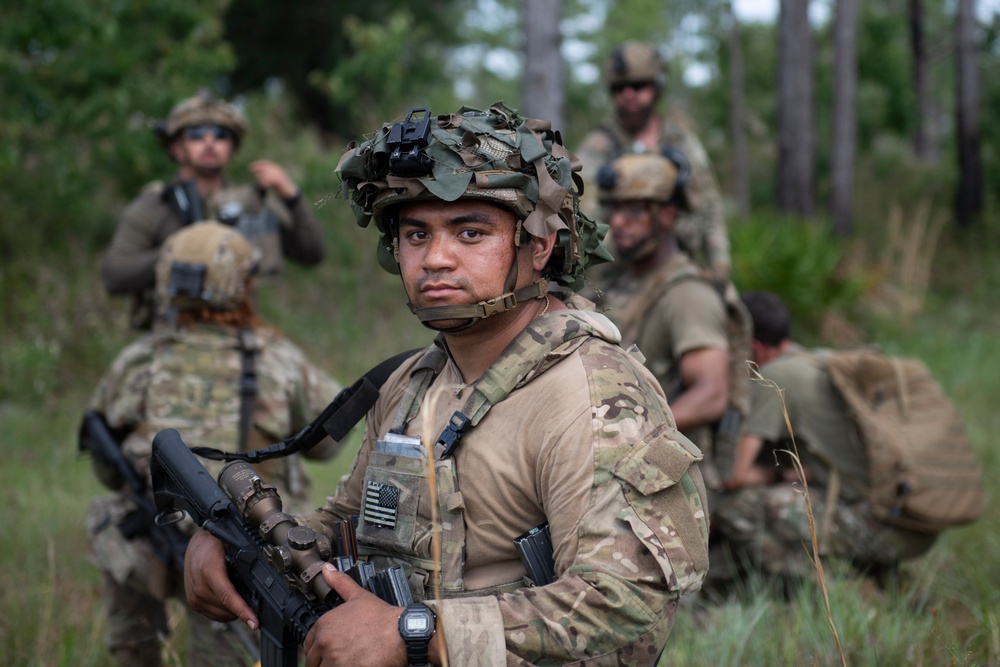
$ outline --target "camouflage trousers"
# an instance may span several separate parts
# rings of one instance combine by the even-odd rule
[[[770,574],[805,576],[811,571],[812,540],[803,489],[797,484],[779,484],[768,486],[750,487],[720,496],[712,514],[712,530],[733,550],[748,558],[753,565]],[[936,535],[905,530],[890,526],[875,519],[867,502],[838,503],[827,518],[825,490],[810,486],[810,499],[821,556],[831,556],[846,560],[863,569],[892,566],[902,560],[916,557],[926,552],[934,542]]]
[[[154,553],[148,541],[142,538],[127,540],[117,528],[117,522],[128,508],[119,496],[107,496],[94,500],[88,509],[86,522],[94,564],[102,571],[103,579],[102,599],[108,616],[109,628],[106,645],[122,667],[159,665],[161,641],[169,634],[166,599],[172,597],[184,601],[183,573],[166,571]],[[243,667],[254,663],[249,650],[257,651],[259,636],[245,628],[233,628],[226,624],[214,622],[188,609],[185,605],[188,634],[188,658],[184,664],[194,667]]]

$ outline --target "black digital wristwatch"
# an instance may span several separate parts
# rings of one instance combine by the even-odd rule
[[[400,634],[406,646],[409,667],[423,667],[429,664],[429,643],[436,630],[436,616],[430,608],[421,603],[415,603],[406,607],[399,618],[398,626]]]

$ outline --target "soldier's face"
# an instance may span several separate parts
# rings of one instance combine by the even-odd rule
[[[217,132],[213,131],[216,126],[199,126],[195,128],[187,128],[174,142],[171,147],[174,157],[182,169],[188,169],[200,174],[210,175],[223,171],[228,164],[233,154],[234,143],[229,132]],[[186,130],[203,130],[192,133]]]
[[[411,304],[419,308],[441,306],[473,304],[502,295],[505,280],[515,255],[514,236],[516,219],[511,211],[488,203],[466,200],[452,202],[432,201],[401,204],[399,211],[399,261],[401,276]],[[518,286],[527,285],[533,274],[532,253],[522,252],[519,256]],[[446,328],[459,325],[460,321],[434,321],[435,326]]]
[[[619,85],[612,88],[611,93],[618,117],[626,131],[635,132],[642,128],[648,120],[653,112],[657,95],[656,87],[652,81],[646,81]]]
[[[615,203],[608,212],[608,218],[613,242],[619,258],[625,261],[632,261],[643,258],[655,242],[656,233],[653,216],[648,203],[641,201],[624,201]]]

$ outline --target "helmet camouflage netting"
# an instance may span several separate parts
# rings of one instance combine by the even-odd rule
[[[607,227],[584,216],[579,209],[579,198],[582,193],[581,162],[561,144],[561,138],[548,121],[524,118],[500,100],[485,111],[468,107],[432,118],[426,109],[411,110],[404,122],[386,124],[362,145],[350,144],[336,168],[342,182],[341,198],[349,199],[358,224],[365,228],[373,219],[380,234],[378,253],[381,266],[392,273],[399,272],[392,250],[395,233],[390,218],[392,207],[405,202],[435,198],[451,202],[464,198],[487,199],[511,209],[529,233],[540,238],[557,233],[556,249],[545,271],[546,277],[572,289],[582,288],[584,270],[612,258],[602,241]]]

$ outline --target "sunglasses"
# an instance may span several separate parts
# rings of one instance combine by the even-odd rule
[[[653,81],[636,81],[632,82],[624,82],[615,84],[611,86],[611,92],[614,94],[618,94],[622,92],[626,89],[630,89],[636,92],[643,90],[654,85]]]
[[[231,137],[231,131],[226,127],[218,125],[199,125],[184,128],[183,133],[185,139],[198,141],[203,140],[210,134],[216,140],[221,141]]]
[[[634,221],[640,218],[650,210],[646,202],[639,202],[634,201],[630,202],[620,202],[605,206],[605,214],[606,218],[610,218],[613,214],[620,214],[625,220]]]

